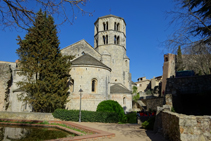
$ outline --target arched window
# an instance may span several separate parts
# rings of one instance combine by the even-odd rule
[[[119,37],[118,35],[117,40],[117,44],[120,44]]]
[[[104,44],[108,44],[108,35],[104,36],[103,37],[103,42]]]
[[[108,30],[108,22],[104,23],[106,22],[103,22],[104,31],[107,30]]]
[[[125,106],[126,102],[126,97],[124,97],[123,99],[123,103]]]
[[[103,37],[103,43],[105,44],[106,43],[106,39],[104,35]]]
[[[116,26],[116,30],[119,31],[120,30],[119,27],[120,25],[119,22]]]
[[[118,30],[116,28],[116,21],[114,24],[114,30]]]
[[[91,86],[91,91],[95,93],[97,92],[97,80],[96,79],[92,79]]]
[[[117,44],[117,39],[115,34],[114,39],[114,44]]]

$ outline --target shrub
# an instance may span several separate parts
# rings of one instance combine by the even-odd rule
[[[118,121],[118,114],[116,113],[103,112],[87,111],[82,110],[81,113],[81,121],[84,122],[95,122],[112,123],[117,123]],[[75,122],[79,121],[79,110],[71,110],[61,109],[57,109],[52,113],[54,117],[62,120],[69,121],[77,121]]]
[[[155,115],[154,117],[150,117],[147,121],[143,122],[142,125],[143,128],[153,130],[155,119]]]
[[[105,100],[107,101],[102,101],[102,102],[98,104],[97,108],[97,112],[108,112],[117,113],[118,115],[119,122],[124,122],[126,117],[125,116],[124,111],[120,104],[116,101],[110,100]]]
[[[137,113],[131,112],[133,113],[130,113],[126,114],[127,119],[127,123],[137,123]]]

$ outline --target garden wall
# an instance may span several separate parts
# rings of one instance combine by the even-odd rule
[[[207,141],[211,140],[211,132],[210,134],[211,128],[211,116],[194,116],[190,115],[190,116],[182,114],[175,113],[168,111],[163,111],[158,114],[161,114],[161,118],[160,119],[156,117],[157,122],[161,122],[162,124],[160,128],[161,128],[165,138],[170,140],[173,141]]]
[[[29,120],[57,120],[53,117],[52,113],[41,113],[25,112],[0,112],[0,119],[14,119]]]

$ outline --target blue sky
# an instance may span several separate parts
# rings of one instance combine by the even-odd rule
[[[90,0],[84,8],[86,11],[93,12],[93,16],[85,15],[82,16],[80,12],[76,11],[77,12],[77,18],[75,18],[73,25],[66,23],[58,27],[58,36],[60,40],[60,45],[61,49],[78,41],[84,39],[93,46],[94,44],[94,23],[97,19],[99,17],[111,14],[124,18],[126,22],[126,31],[127,55],[130,59],[130,71],[132,75],[132,81],[136,82],[137,78],[145,76],[149,79],[158,76],[162,75],[163,57],[164,53],[169,53],[165,49],[165,47],[161,45],[173,31],[173,27],[169,26],[170,17],[166,19],[166,12],[174,9],[175,3],[173,3],[173,0],[110,0]],[[24,38],[26,32],[21,30],[11,30],[10,31],[8,27],[5,31],[0,30],[0,39],[1,43],[0,52],[0,61],[4,61],[15,62],[18,58],[15,52],[18,47],[16,39],[18,35]],[[59,20],[55,18],[55,22],[59,24]]]

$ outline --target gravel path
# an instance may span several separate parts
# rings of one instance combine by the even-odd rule
[[[99,123],[81,122],[82,123],[75,122],[75,123],[101,130],[106,131],[113,133],[115,133],[115,137],[102,139],[98,139],[98,140],[107,141],[166,141],[160,134],[156,134],[152,131],[143,129],[141,129],[141,126],[136,124],[123,124],[105,123]]]

